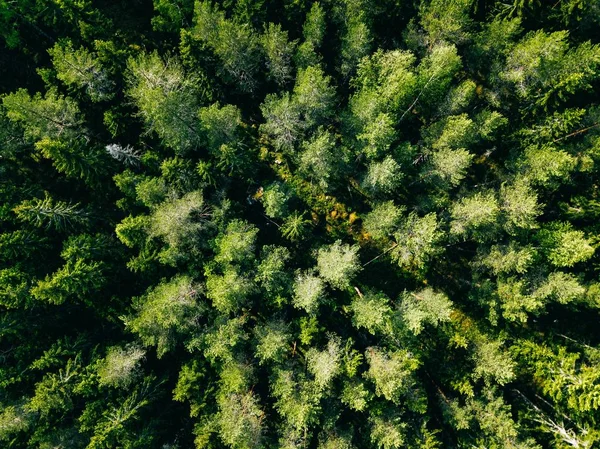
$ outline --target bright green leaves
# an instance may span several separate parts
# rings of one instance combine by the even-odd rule
[[[497,227],[500,208],[497,200],[493,192],[486,191],[484,192],[478,192],[471,196],[467,197],[461,199],[453,205],[451,212],[452,219],[450,231],[453,235],[464,238],[472,238],[477,241],[486,241],[493,237]]]
[[[417,292],[405,292],[402,298],[400,307],[402,319],[406,324],[409,330],[415,335],[419,335],[423,331],[425,323],[437,327],[440,323],[449,322],[452,310],[452,303],[443,292],[435,292],[431,287]]]
[[[299,166],[299,170],[305,178],[316,184],[322,189],[327,191],[333,182],[338,176],[337,169],[340,165],[341,159],[338,148],[336,150],[336,142],[334,137],[330,132],[322,131],[317,134],[314,138],[304,144],[302,153],[300,155]]]
[[[431,45],[440,42],[447,42],[459,44],[468,39],[469,35],[469,29],[472,25],[472,21],[469,16],[473,4],[473,0],[434,0],[421,5],[421,25],[427,33],[428,40]]]
[[[536,260],[537,251],[530,246],[521,247],[513,241],[507,245],[496,245],[492,246],[487,254],[481,254],[480,262],[495,275],[509,273],[524,274]]]
[[[226,314],[240,310],[243,306],[247,304],[249,297],[255,290],[255,286],[251,279],[249,279],[240,273],[238,269],[232,266],[227,266],[221,274],[208,271],[206,284],[207,290],[206,294],[208,298],[212,300],[213,306],[219,311]]]
[[[341,371],[341,350],[339,338],[331,337],[325,349],[322,352],[312,347],[307,351],[306,356],[308,370],[314,377],[316,385],[320,388],[324,388],[328,386],[332,380]]]
[[[78,204],[73,204],[60,201],[54,201],[47,193],[44,199],[36,199],[24,201],[13,209],[18,219],[37,227],[43,227],[57,231],[65,231],[72,227],[87,225],[89,215],[85,210],[80,208]]]
[[[225,314],[237,311],[246,304],[250,295],[255,291],[256,287],[253,281],[245,275],[243,268],[253,262],[255,258],[255,242],[258,229],[240,220],[233,220],[228,225],[225,232],[218,236],[215,242],[215,253],[214,264],[209,265],[205,268],[207,279],[207,297],[211,299],[215,308]]]
[[[7,116],[12,122],[17,123],[23,128],[25,138],[35,144],[35,148],[46,158],[50,159],[58,171],[69,177],[82,179],[89,184],[96,184],[98,180],[98,175],[106,171],[107,157],[102,150],[91,143],[89,133],[85,128],[83,123],[84,119],[77,104],[73,99],[59,95],[55,89],[48,90],[43,97],[38,93],[32,97],[22,88],[14,93],[4,96],[2,100]]]
[[[389,303],[389,299],[382,293],[368,291],[363,294],[361,293],[353,297],[350,309],[353,314],[352,321],[354,326],[359,329],[364,328],[370,333],[374,335],[381,334],[385,335],[391,332],[391,324],[392,310]]]
[[[124,348],[116,346],[109,349],[105,358],[98,363],[97,370],[100,384],[110,386],[123,388],[128,386],[135,381],[140,372],[140,365],[145,355],[145,351],[136,345],[130,345]]]
[[[46,276],[45,280],[40,280],[31,292],[36,299],[59,305],[71,299],[78,299],[83,295],[87,295],[96,291],[104,285],[106,280],[102,272],[100,263],[96,262],[87,262],[78,258],[75,262],[67,262],[67,264],[51,275]],[[80,299],[86,300],[85,297]]]
[[[200,191],[193,191],[180,198],[172,200],[166,200],[155,208],[149,220],[148,236],[159,238],[165,242],[166,246],[160,254],[160,258],[164,263],[173,265],[181,260],[197,254],[198,248],[202,245],[201,234],[209,225],[211,215]]]
[[[550,188],[557,184],[563,183],[567,181],[570,173],[574,170],[577,164],[577,160],[565,150],[560,150],[552,146],[546,145],[541,147],[533,146],[526,148],[524,154],[517,160],[517,165],[525,178],[530,180],[533,184]]]
[[[380,162],[371,162],[367,168],[367,172],[362,181],[362,187],[369,192],[375,195],[389,195],[399,188],[403,175],[401,167],[391,156],[388,156]]]
[[[401,422],[400,418],[394,418],[388,419],[380,417],[374,417],[372,420],[372,426],[370,434],[370,439],[378,448],[385,449],[399,449],[405,446],[405,431],[406,423]]]
[[[72,42],[68,41],[64,43],[58,43],[52,48],[49,51],[58,78],[68,86],[83,89],[92,101],[96,102],[109,100],[114,96],[115,84],[109,77],[107,73],[96,56],[85,48],[74,49]]]
[[[271,391],[276,400],[275,404],[275,408],[284,419],[286,426],[296,431],[306,431],[309,426],[317,422],[320,409],[321,390],[316,384],[301,374],[295,376],[293,372],[289,370],[280,369],[275,372],[274,377],[271,383]]]
[[[264,414],[260,408],[257,395],[250,391],[243,394],[224,394],[219,397],[219,414],[217,420],[219,427],[219,434],[224,442],[231,447],[235,449],[252,449],[262,447],[261,442],[263,427],[262,425]]]
[[[216,256],[214,260],[219,263],[241,263],[254,258],[256,236],[259,230],[248,223],[238,220],[234,220],[228,224],[225,233],[218,237],[216,241]]]
[[[503,341],[483,339],[476,344],[474,352],[472,356],[475,363],[475,368],[472,375],[474,379],[483,379],[485,383],[489,385],[493,382],[503,385],[513,380],[515,376],[514,370],[515,365],[509,354],[502,350]]]
[[[248,24],[242,24],[232,20],[226,19],[223,11],[218,10],[216,6],[206,1],[198,1],[195,5],[194,18],[195,26],[193,32],[194,36],[205,43],[219,59],[221,63],[222,76],[226,82],[237,85],[242,92],[252,92],[258,87],[257,73],[261,59],[259,38]]]
[[[333,103],[335,96],[335,90],[331,85],[331,78],[325,74],[319,66],[310,66],[305,69],[299,71],[292,95],[286,93],[280,96],[269,94],[261,106],[261,110],[265,121],[260,127],[261,132],[267,135],[276,149],[292,152],[305,132],[326,123],[333,113]]]
[[[290,252],[286,247],[272,246],[265,246],[262,250],[261,258],[260,262],[257,266],[255,280],[264,290],[268,298],[272,299],[277,303],[281,303],[285,301],[285,296],[289,293],[292,282],[292,276],[286,264],[291,258]]]
[[[0,412],[0,441],[4,442],[10,439],[14,435],[28,430],[30,425],[30,414],[21,405],[2,405],[2,412]]]
[[[348,288],[353,278],[361,269],[358,257],[358,246],[352,246],[338,241],[329,246],[319,249],[317,256],[317,264],[320,276],[330,284],[333,288],[342,289]]]
[[[133,305],[136,313],[124,319],[127,328],[138,335],[143,343],[148,346],[156,346],[157,353],[160,358],[174,348],[180,340],[190,336],[196,327],[202,312],[202,305],[197,302],[199,294],[198,286],[188,277],[180,276],[158,285],[142,297],[136,298]]]
[[[503,211],[505,220],[504,225],[504,229],[510,234],[514,235],[520,230],[527,230],[536,228],[538,226],[536,220],[541,213],[541,206],[538,202],[538,197],[535,191],[529,185],[526,180],[518,178],[511,184],[505,184],[500,188],[501,207]]]
[[[315,313],[319,305],[325,299],[325,284],[321,278],[309,273],[302,273],[297,276],[294,285],[294,292],[292,302],[295,307],[303,309],[309,313]]]
[[[326,22],[325,12],[319,3],[315,1],[312,5],[310,10],[307,14],[302,30],[304,39],[304,42],[298,46],[296,56],[296,61],[299,68],[304,68],[310,66],[316,65],[321,61],[317,51],[322,44],[325,32]]]
[[[389,256],[402,267],[410,269],[424,269],[431,258],[440,253],[442,249],[437,245],[443,235],[440,229],[438,221],[435,213],[428,214],[423,217],[419,217],[416,213],[411,212],[401,224],[394,234],[395,246]]]
[[[397,113],[403,108],[408,107],[409,103],[415,92],[417,85],[417,77],[414,71],[415,57],[409,52],[398,50],[387,52],[379,50],[367,58],[363,59],[359,65],[357,75],[352,83],[357,87],[357,91],[350,101],[350,109],[362,127],[373,126],[372,123],[380,120],[380,114],[387,112]]]
[[[397,227],[401,221],[404,210],[404,208],[396,206],[392,201],[385,201],[387,202],[376,203],[371,211],[363,217],[363,226],[368,235],[377,240],[385,239],[390,236]]]
[[[83,123],[83,118],[76,103],[72,99],[60,95],[54,90],[48,91],[43,97],[39,93],[31,97],[24,88],[2,98],[3,104],[6,110],[6,115],[11,121],[19,123],[24,129],[25,137],[36,142],[45,138],[52,139],[61,139],[69,141],[80,135]]]
[[[310,66],[305,69],[298,72],[295,85],[293,91],[293,99],[298,106],[301,112],[305,116],[306,126],[312,127],[323,123],[334,114],[335,89],[332,85],[332,79],[324,73],[323,69],[318,66]]]
[[[196,82],[189,76],[185,74],[181,65],[174,59],[164,60],[156,53],[142,54],[128,61],[128,95],[132,98],[149,130],[155,132],[167,147],[171,148],[181,155],[196,148],[200,143],[199,121],[197,117],[199,106]]]
[[[571,95],[582,90],[589,90],[591,86],[590,82],[596,78],[598,68],[600,64],[600,48],[588,42],[583,43],[576,47],[569,48],[567,31],[560,31],[552,33],[546,33],[542,29],[527,35],[517,44],[508,57],[506,69],[501,73],[501,77],[510,82],[515,86],[519,95],[541,107],[546,107],[555,103],[562,103]]]
[[[264,189],[261,199],[264,206],[266,215],[272,218],[280,218],[286,216],[288,211],[287,202],[290,196],[288,191],[285,186],[278,182],[275,182]]]
[[[582,231],[574,230],[570,224],[566,223],[554,223],[538,233],[538,238],[542,246],[542,250],[551,264],[557,267],[570,267],[578,263],[589,259],[594,253],[594,248],[586,238]]]
[[[374,383],[376,395],[384,397],[387,400],[397,404],[401,402],[402,396],[408,393],[415,384],[414,373],[421,364],[416,357],[407,350],[401,350],[389,351],[376,347],[367,348],[366,355],[366,359],[369,365],[369,370],[364,374],[367,379]]]
[[[266,28],[264,33],[261,37],[261,41],[266,57],[269,77],[279,85],[283,86],[292,79],[292,67],[291,62],[295,47],[295,43],[290,43],[288,39],[288,35],[287,31],[282,30],[281,26],[269,23]]]
[[[268,362],[278,362],[282,360],[283,354],[290,351],[290,344],[291,336],[287,325],[283,322],[278,321],[274,322],[270,322],[265,325],[256,328],[255,333],[257,342],[256,349],[256,356],[261,364]]]

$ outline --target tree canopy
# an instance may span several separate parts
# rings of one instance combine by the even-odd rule
[[[80,0],[0,0],[0,446],[9,449],[280,449],[600,448],[600,193],[600,3],[596,0],[527,1],[507,0],[132,0],[119,2]]]

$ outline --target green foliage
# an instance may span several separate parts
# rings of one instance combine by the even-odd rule
[[[420,364],[417,358],[409,352],[405,350],[388,351],[375,347],[369,347],[366,352],[366,359],[369,365],[369,368],[364,377],[374,383],[376,395],[384,398],[397,404],[401,401],[403,395],[407,394],[414,385],[415,381],[413,374],[418,368]]]
[[[506,69],[500,74],[504,79],[513,84],[520,96],[535,103],[536,105],[546,107],[552,103],[563,102],[571,95],[580,90],[591,89],[590,81],[595,78],[597,68],[600,63],[600,48],[587,41],[575,47],[569,48],[567,31],[559,31],[547,34],[544,30],[538,30],[527,35],[515,46],[507,60]]]
[[[6,116],[12,121],[21,125],[24,130],[24,137],[32,141],[37,141],[46,138],[51,140],[60,139],[68,141],[79,136],[82,132],[83,119],[77,105],[73,99],[59,95],[56,90],[50,90],[43,96],[39,93],[31,97],[24,88],[2,98],[3,105],[6,110]]]
[[[574,230],[569,223],[552,223],[538,233],[538,237],[544,253],[551,264],[558,267],[570,267],[579,262],[587,260],[594,254],[594,249],[586,238],[582,231]]]
[[[392,157],[388,156],[380,162],[372,162],[368,165],[367,172],[363,180],[362,185],[364,189],[376,195],[379,194],[392,194],[399,186],[403,176],[400,166]]]
[[[340,371],[341,351],[339,338],[331,336],[326,348],[322,352],[314,348],[310,348],[306,353],[306,357],[308,370],[314,377],[314,381],[319,388],[326,388]]]
[[[264,33],[261,37],[261,41],[267,58],[268,76],[279,85],[283,85],[292,79],[292,70],[291,61],[294,51],[295,43],[290,43],[288,39],[288,35],[287,31],[282,30],[281,26],[269,23],[266,28]]]
[[[338,240],[333,244],[325,248],[319,249],[317,256],[317,264],[320,276],[330,284],[333,288],[343,289],[349,287],[353,278],[361,269],[358,258],[358,247],[345,244]]]
[[[31,289],[31,293],[36,299],[59,305],[69,300],[78,298],[82,294],[87,296],[97,291],[105,284],[106,280],[102,272],[102,265],[97,262],[88,263],[80,258],[74,261],[70,261],[63,267],[51,275],[49,275],[43,280],[38,281],[36,285]]]
[[[490,239],[494,234],[500,210],[497,200],[493,192],[478,192],[469,197],[462,198],[453,205],[451,212],[452,220],[450,230],[451,234],[464,238],[472,238],[478,241],[484,241]]]
[[[260,62],[259,45],[259,37],[254,33],[249,24],[237,23],[236,21],[227,19],[222,11],[218,10],[216,6],[207,1],[197,1],[195,5],[194,18],[195,22],[194,35],[208,46],[220,60],[223,79],[229,83],[235,83],[243,92],[253,92],[257,87],[258,82],[256,78]]]
[[[292,300],[294,307],[303,309],[310,313],[314,313],[324,298],[325,290],[325,286],[322,279],[310,273],[305,273],[297,275],[294,285],[294,294]]]
[[[196,115],[199,108],[195,81],[184,73],[182,66],[174,59],[164,60],[155,52],[150,54],[142,54],[128,60],[128,88],[127,93],[135,104],[149,131],[155,132],[166,145],[181,154],[194,149],[199,145],[201,136]]]
[[[221,312],[226,314],[235,311],[237,311],[247,303],[249,295],[254,292],[255,286],[251,279],[246,277],[235,268],[231,267],[227,267],[222,274],[207,272],[206,291],[207,297],[211,300],[214,307]]]
[[[387,238],[398,228],[401,222],[403,212],[403,208],[395,205],[393,201],[387,201],[380,203],[376,203],[373,208],[363,219],[363,226],[366,232],[373,238],[378,240]]]
[[[139,347],[134,345],[130,345],[124,348],[118,347],[110,347],[104,360],[99,363],[97,370],[100,384],[103,385],[118,387],[126,387],[136,380],[136,376],[139,372],[139,365],[145,355],[145,351]]]
[[[452,303],[445,294],[435,292],[431,287],[418,292],[404,293],[401,302],[401,312],[402,318],[411,332],[417,336],[424,330],[424,324],[429,324],[433,326],[437,326],[441,323],[450,321],[452,309]]]
[[[437,245],[443,234],[440,230],[437,218],[434,212],[420,218],[416,213],[411,212],[394,234],[395,246],[390,254],[392,259],[398,263],[401,267],[410,268],[424,269],[431,258],[440,253],[440,249]]]
[[[195,328],[203,306],[196,301],[199,294],[198,288],[189,277],[181,276],[160,284],[148,292],[145,296],[137,298],[133,303],[135,314],[124,319],[127,328],[138,335],[145,346],[156,346],[158,356],[161,357],[174,348],[180,339],[191,333]]]
[[[353,314],[353,324],[357,329],[364,328],[373,335],[390,333],[391,329],[391,318],[392,310],[389,304],[389,300],[384,294],[368,291],[363,295],[362,293],[353,298],[350,308]]]
[[[316,449],[474,448],[485,449],[595,448],[600,442],[599,269],[596,251],[599,241],[600,90],[599,2],[595,0],[511,0],[486,2],[469,0],[324,0],[153,0],[149,2],[0,0],[0,446],[10,449],[102,449],[249,448]]]
[[[71,42],[67,40],[64,44],[58,43],[49,51],[58,78],[67,85],[83,89],[92,101],[103,101],[110,100],[114,95],[114,89],[115,85],[101,65],[98,59],[90,52],[84,48],[74,49]]]

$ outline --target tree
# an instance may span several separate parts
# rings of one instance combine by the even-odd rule
[[[538,233],[537,237],[541,243],[542,249],[549,262],[553,265],[559,267],[570,267],[579,262],[589,259],[594,253],[594,249],[586,238],[583,231],[573,230],[571,225],[567,223],[552,223]]]
[[[494,194],[489,192],[478,192],[471,196],[467,197],[461,199],[452,206],[451,214],[452,218],[450,232],[454,235],[465,238],[472,238],[478,241],[483,241],[492,239],[496,230],[497,220],[500,210],[497,200]]]
[[[225,264],[232,263],[242,263],[255,259],[255,242],[258,231],[254,226],[240,220],[234,220],[228,224],[224,233],[217,237],[216,242],[216,255],[214,260],[219,263]]]
[[[514,48],[507,59],[505,70],[499,75],[504,79],[514,85],[520,97],[533,102],[536,106],[546,107],[554,103],[564,102],[569,96],[580,90],[586,90],[590,88],[590,82],[596,75],[596,69],[600,63],[600,47],[587,42],[581,44],[575,47],[569,48],[567,31],[559,31],[547,34],[543,29],[527,34]]]
[[[202,232],[208,228],[211,215],[200,191],[193,191],[178,199],[170,200],[168,199],[156,207],[149,219],[148,236],[161,238],[167,245],[161,254],[161,259],[168,264],[174,264],[182,259],[197,253],[200,243],[199,239]]]
[[[420,365],[419,361],[409,352],[404,350],[387,351],[377,347],[371,347],[366,350],[365,356],[370,368],[365,374],[365,378],[371,381],[375,384],[375,391],[377,396],[381,396],[388,400],[397,404],[400,403],[401,397],[405,394],[414,386],[415,382],[413,374]]]
[[[219,433],[222,439],[225,443],[233,448],[240,449],[247,449],[263,447],[261,443],[262,431],[262,419],[264,414],[259,407],[256,395],[251,392],[244,394],[230,394],[222,395],[219,399],[219,413],[218,417]]]
[[[257,73],[261,60],[259,50],[259,38],[253,31],[249,25],[226,19],[225,14],[209,2],[205,1],[200,1],[195,3],[195,21],[194,36],[198,39],[205,41],[207,46],[217,55],[221,62],[222,77],[229,83],[234,83],[244,92],[252,92],[258,87]]]
[[[326,347],[323,351],[319,351],[315,348],[310,348],[306,353],[306,357],[308,370],[314,377],[316,385],[321,388],[327,387],[339,372],[341,367],[341,350],[339,337],[331,336]]]
[[[189,277],[181,276],[159,284],[145,295],[134,300],[133,306],[135,314],[124,318],[125,324],[129,330],[137,334],[145,346],[156,346],[158,357],[162,357],[176,346],[180,339],[188,337],[196,328],[198,319],[202,310],[202,305],[196,301],[199,294],[198,287]]]
[[[345,244],[338,240],[333,244],[325,248],[319,248],[317,255],[317,264],[320,276],[329,283],[332,287],[340,289],[348,288],[352,279],[361,269],[358,258],[358,247]]]
[[[390,156],[388,156],[380,162],[372,162],[368,165],[367,172],[362,182],[362,187],[376,195],[388,195],[393,193],[398,188],[403,177],[401,166]]]
[[[106,71],[101,65],[100,61],[89,51],[84,48],[74,49],[71,41],[67,41],[63,43],[58,43],[48,51],[51,57],[58,78],[67,85],[83,89],[93,102],[110,100],[114,95],[114,90],[115,84],[109,77]]]
[[[444,0],[434,0],[426,4],[422,4],[421,8],[421,24],[426,32],[430,45],[440,42],[446,42],[456,44],[460,44],[469,38],[469,31],[472,26],[472,21],[468,14],[473,5],[473,0],[467,0],[454,1]]]
[[[321,278],[309,273],[301,273],[297,275],[294,285],[294,293],[292,301],[295,307],[304,309],[309,313],[314,313],[324,298],[325,292],[325,285]]]
[[[3,105],[6,110],[6,116],[12,121],[18,123],[23,127],[26,138],[34,142],[43,139],[70,141],[83,134],[83,118],[77,105],[73,99],[59,95],[56,90],[50,90],[43,96],[39,93],[31,97],[24,88],[2,98]]]
[[[291,336],[288,327],[284,322],[279,321],[267,323],[265,326],[256,327],[255,332],[257,341],[256,350],[256,355],[261,364],[268,362],[280,362],[283,358],[284,353],[289,351]]]
[[[377,240],[387,239],[392,235],[395,230],[399,228],[403,214],[404,208],[395,205],[393,201],[385,201],[387,202],[376,203],[371,211],[363,217],[363,228],[371,237]]]
[[[281,26],[270,23],[266,26],[264,33],[261,37],[261,43],[266,54],[269,77],[278,84],[283,86],[292,79],[292,58],[295,48],[295,42],[289,42],[287,31],[282,30]]]
[[[439,227],[438,221],[435,213],[430,213],[423,217],[419,217],[416,213],[411,212],[394,234],[394,239],[396,243],[389,256],[402,267],[409,268],[424,269],[431,258],[441,252],[441,248],[437,245],[443,235]]]
[[[320,61],[317,51],[323,42],[326,26],[326,21],[325,12],[319,2],[314,2],[311,7],[310,11],[307,13],[305,21],[302,28],[302,33],[304,38],[304,42],[298,46],[296,56],[297,65],[301,68],[317,65]]]
[[[118,387],[126,387],[136,380],[136,378],[139,374],[140,370],[139,366],[145,355],[145,351],[137,345],[130,345],[124,348],[118,346],[109,348],[106,356],[98,365],[97,370],[99,378],[99,384],[104,385]]]
[[[332,78],[326,75],[321,67],[317,66],[310,66],[305,69],[298,72],[293,92],[293,97],[303,114],[306,122],[309,127],[321,125],[325,123],[333,114],[333,105],[335,98],[335,89],[332,85]]]
[[[299,167],[300,172],[307,178],[315,182],[322,190],[329,190],[333,182],[336,178],[336,173],[341,161],[336,144],[334,136],[328,132],[324,131],[319,133],[312,139],[303,145],[304,151],[300,154]]]
[[[358,295],[353,298],[350,308],[353,314],[353,325],[358,328],[364,328],[370,333],[374,335],[381,334],[385,335],[391,333],[392,327],[392,310],[389,304],[389,299],[382,293],[368,291],[363,294],[357,291]]]
[[[269,298],[273,298],[277,303],[288,302],[285,298],[290,291],[290,287],[292,283],[292,276],[287,270],[286,264],[291,260],[291,253],[286,247],[272,246],[265,246],[262,250],[260,262],[257,266],[256,271],[255,281],[258,282]]]
[[[524,178],[517,178],[514,183],[507,185],[503,185],[500,190],[501,203],[501,207],[505,217],[504,227],[507,232],[514,235],[521,229],[528,230],[537,227],[536,220],[541,213],[541,206],[538,202],[538,197],[536,193],[530,186]]]
[[[45,226],[46,229],[53,229],[60,232],[76,226],[85,226],[88,222],[88,213],[83,209],[79,208],[79,204],[74,204],[61,201],[54,201],[47,193],[44,199],[25,200],[13,209],[14,212],[19,219],[36,227],[40,227]]]
[[[436,292],[431,287],[417,292],[405,292],[401,298],[400,311],[402,319],[406,324],[410,331],[415,335],[419,335],[424,329],[424,324],[429,324],[435,327],[442,323],[450,321],[452,309],[452,303],[445,294]]]
[[[221,274],[210,271],[207,272],[206,286],[207,290],[206,294],[208,298],[212,300],[213,306],[219,311],[226,314],[239,311],[244,306],[248,303],[249,296],[255,291],[255,285],[252,280],[240,273],[239,270],[233,267],[226,267]]]
[[[106,284],[106,278],[103,272],[103,265],[98,262],[87,262],[79,258],[72,262],[70,260],[61,268],[51,275],[47,275],[44,280],[39,280],[35,286],[30,290],[33,297],[41,301],[45,301],[49,303],[59,305],[79,297],[82,294],[87,296],[101,289]],[[92,302],[87,298],[86,302]]]
[[[155,52],[150,54],[142,54],[128,60],[127,93],[135,104],[149,131],[156,133],[166,146],[171,148],[179,154],[183,154],[198,147],[201,142],[200,124],[197,118],[197,113],[199,106],[196,84],[193,79],[185,74],[181,65],[174,59],[164,60]]]

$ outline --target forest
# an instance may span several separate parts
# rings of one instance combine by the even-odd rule
[[[600,449],[600,39],[600,0],[0,0],[0,447],[10,449]]]

